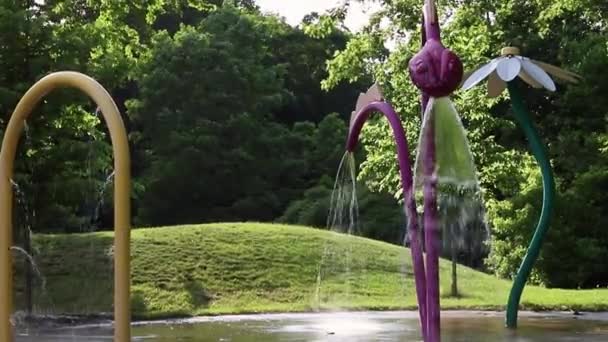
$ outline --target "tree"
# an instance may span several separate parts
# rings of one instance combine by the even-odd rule
[[[99,128],[99,118],[90,114],[94,111],[89,102],[80,95],[67,91],[58,91],[45,99],[28,123],[28,128],[17,158],[15,180],[29,196],[29,208],[36,213],[36,219],[32,224],[38,229],[47,230],[79,230],[89,215],[77,212],[81,205],[83,191],[97,189],[100,184],[94,184],[86,173],[70,164],[77,160],[88,160],[90,172],[96,174],[104,171],[109,160],[108,151],[103,132]],[[1,76],[2,82],[0,109],[7,114],[6,120],[22,95],[34,82],[51,70],[67,65],[66,61],[71,60],[73,69],[78,69],[83,60],[73,58],[72,49],[65,46],[59,47],[55,34],[55,27],[48,25],[50,19],[47,4],[41,5],[33,1],[9,2],[0,7],[0,12],[3,17],[2,24],[6,26],[0,35],[2,49],[0,63],[5,63]],[[58,192],[56,184],[65,179],[71,180],[70,192]],[[93,148],[101,151],[92,159],[87,157]]]
[[[325,155],[312,152],[311,130],[301,120],[320,122],[325,114],[336,109],[344,119],[352,108],[351,99],[359,91],[354,87],[346,86],[330,95],[322,92],[318,84],[325,74],[323,63],[348,37],[340,31],[324,40],[313,39],[275,17],[261,15],[253,2],[248,0],[227,2],[217,0],[185,1],[113,1],[51,0],[43,2],[27,1],[6,3],[2,8],[4,30],[0,35],[3,50],[0,96],[0,107],[9,114],[25,90],[41,77],[53,70],[75,70],[92,76],[108,89],[124,114],[132,149],[135,211],[144,210],[148,202],[142,200],[143,193],[156,183],[154,172],[160,170],[162,157],[194,142],[201,137],[181,132],[181,124],[168,121],[170,129],[179,131],[183,141],[172,145],[173,136],[151,143],[151,134],[161,138],[166,130],[151,123],[156,114],[143,117],[139,114],[153,107],[162,107],[169,112],[188,112],[170,117],[187,117],[198,105],[206,106],[210,115],[217,109],[220,113],[194,129],[208,137],[234,133],[229,130],[259,130],[258,141],[230,158],[240,158],[243,152],[247,158],[271,170],[260,169],[263,180],[255,180],[255,191],[272,203],[267,213],[255,208],[253,217],[277,217],[287,205],[327,171]],[[28,162],[18,166],[16,178],[33,201],[32,210],[36,212],[38,231],[71,232],[111,226],[111,200],[99,206],[101,193],[110,200],[111,191],[101,191],[111,170],[110,147],[106,130],[94,105],[84,97],[72,91],[58,91],[47,98],[30,122],[28,145],[18,160]],[[146,83],[149,79],[163,84],[163,72],[181,76],[189,71],[186,67],[169,70],[162,65],[171,57],[161,57],[162,42],[185,38],[208,40],[210,49],[181,49],[188,59],[231,57],[223,66],[203,76],[216,75],[203,86],[214,90],[207,95],[206,89],[196,87],[200,77],[189,77],[182,88],[160,89],[162,95],[176,102],[167,104],[154,98],[156,84]],[[239,187],[235,194],[222,193],[206,200],[216,207],[232,206],[247,185]],[[182,94],[172,90],[191,88],[199,92],[187,108],[178,109]],[[231,209],[213,217],[248,217],[245,212],[237,213]],[[191,180],[198,177],[196,165],[185,160],[180,167],[193,170]],[[269,159],[264,155],[268,150],[266,144],[272,144],[276,159]],[[246,208],[254,201],[238,199],[240,208]],[[343,134],[327,131],[321,137],[326,143],[332,134]],[[208,61],[203,68],[214,68],[214,62]],[[99,222],[91,223],[91,215],[99,217]],[[243,70],[230,70],[235,65],[243,66]],[[231,88],[240,81],[241,90]],[[218,152],[217,159],[223,161],[225,156]],[[268,189],[276,189],[274,196],[268,193]],[[188,64],[194,70],[202,65]],[[224,144],[222,137],[213,144]],[[300,158],[299,153],[315,160]],[[231,50],[224,52],[224,46],[231,46]],[[85,164],[73,163],[83,159]],[[151,169],[156,162],[159,169]],[[260,92],[250,91],[254,86]]]
[[[274,112],[275,118],[280,122],[291,124],[300,121],[310,121],[318,124],[329,113],[339,113],[344,120],[349,120],[354,106],[354,102],[359,93],[369,86],[369,80],[365,79],[352,85],[346,84],[339,85],[330,91],[324,91],[320,86],[323,79],[327,77],[325,66],[326,61],[331,58],[335,51],[342,49],[350,38],[346,32],[338,30],[322,38],[312,38],[300,29],[288,28],[285,23],[280,23],[283,27],[279,34],[267,36],[273,52],[272,58],[278,63],[285,65],[285,81],[286,103]]]
[[[261,39],[264,32],[256,28],[264,24],[264,17],[243,13],[234,8],[226,7],[205,18],[198,27],[184,27],[173,37],[162,31],[154,39],[149,57],[142,69],[140,80],[142,100],[131,104],[130,115],[139,122],[149,154],[149,166],[144,176],[148,185],[143,199],[142,220],[159,224],[208,221],[213,220],[231,220],[246,216],[247,209],[255,200],[246,197],[261,196],[256,206],[259,210],[251,218],[272,218],[277,199],[266,187],[271,176],[283,170],[275,170],[276,158],[281,158],[281,140],[285,134],[285,129],[268,121],[268,113],[282,102],[281,89],[284,69],[283,65],[270,65],[267,57],[270,52]],[[244,211],[237,214],[236,206]]]

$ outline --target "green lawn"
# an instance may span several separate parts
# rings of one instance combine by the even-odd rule
[[[136,317],[145,318],[234,313],[308,311],[318,309],[413,309],[416,305],[409,250],[367,239],[345,236],[311,228],[254,223],[232,224],[231,223],[133,230],[132,235],[132,285],[133,309]],[[36,235],[35,242],[39,267],[46,279],[46,287],[43,291],[38,280],[35,294],[37,306],[43,312],[66,313],[88,313],[112,312],[112,285],[111,232],[77,235]],[[448,298],[450,262],[441,262],[442,308],[447,309],[503,309],[511,283],[464,267],[458,269],[461,298]],[[608,290],[564,290],[529,287],[525,290],[522,305],[524,309],[578,310],[595,311],[608,309]],[[16,283],[18,302],[22,302],[22,280],[17,276]],[[317,291],[319,264],[336,266],[322,267],[321,288]]]

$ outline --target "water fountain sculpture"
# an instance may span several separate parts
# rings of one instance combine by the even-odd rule
[[[347,151],[353,151],[363,125],[371,113],[375,111],[383,113],[389,121],[395,138],[406,212],[408,219],[408,233],[410,241],[422,336],[424,341],[435,342],[440,340],[440,316],[438,258],[442,231],[440,225],[438,208],[446,205],[439,200],[445,187],[455,189],[458,194],[471,193],[476,200],[480,200],[479,189],[471,154],[458,115],[448,96],[458,87],[463,75],[463,67],[458,57],[441,44],[440,33],[434,1],[425,0],[422,30],[423,49],[410,60],[409,69],[412,81],[422,93],[423,122],[420,134],[414,175],[411,170],[407,142],[398,116],[389,103],[376,101],[363,106],[353,117],[346,147]],[[522,292],[541,247],[544,236],[549,226],[555,189],[551,166],[544,146],[527,113],[515,78],[519,76],[522,80],[536,88],[545,88],[551,91],[557,90],[549,74],[563,81],[577,83],[580,76],[551,65],[520,56],[518,48],[508,47],[502,50],[502,56],[473,72],[462,85],[464,90],[468,90],[489,76],[488,91],[490,97],[497,97],[507,88],[510,94],[515,117],[530,143],[531,149],[540,166],[543,178],[543,204],[541,216],[529,248],[516,277],[508,300],[506,323],[507,327],[515,328],[517,324],[517,313]],[[424,198],[423,235],[418,223],[415,200],[420,197]],[[423,249],[426,254],[426,261],[423,257]],[[424,249],[421,241],[424,236]]]
[[[475,179],[475,174],[470,154],[450,151],[447,144],[437,147],[436,134],[451,132],[446,126],[461,125],[453,105],[447,97],[459,86],[463,73],[463,67],[458,57],[441,44],[440,31],[434,1],[427,0],[424,7],[423,24],[423,46],[421,51],[411,59],[409,66],[410,74],[414,84],[422,91],[423,124],[416,166],[417,174],[414,180],[407,142],[399,117],[388,102],[373,102],[362,108],[353,117],[346,147],[347,151],[353,151],[357,144],[358,137],[365,122],[371,113],[375,111],[383,113],[390,123],[396,143],[399,168],[405,209],[408,220],[408,234],[411,250],[421,329],[424,341],[435,342],[440,340],[439,268],[439,252],[441,240],[441,229],[438,223],[438,182],[440,178],[459,180]],[[415,190],[416,183],[423,187],[424,207],[423,214],[425,262],[423,254],[422,235],[419,229]],[[461,144],[456,144],[460,148],[467,141],[463,135],[451,134]],[[447,166],[446,158],[462,167]]]
[[[130,199],[130,162],[128,142],[125,127],[118,109],[108,92],[95,80],[85,75],[74,72],[57,72],[44,77],[29,89],[19,102],[12,115],[4,134],[0,156],[0,304],[0,342],[11,342],[13,338],[13,329],[10,322],[13,306],[12,258],[11,253],[13,241],[12,230],[13,187],[12,182],[14,161],[18,143],[27,118],[45,95],[57,88],[71,87],[79,89],[91,97],[100,108],[109,130],[113,147],[115,176],[114,189],[114,221],[115,227],[114,250],[114,341],[121,342],[130,341]]]
[[[489,76],[488,87],[488,96],[497,98],[507,87],[511,99],[514,116],[529,141],[531,150],[540,167],[543,181],[543,201],[541,214],[529,247],[515,278],[508,300],[506,322],[507,327],[513,328],[517,327],[517,319],[519,304],[523,290],[528,279],[534,264],[539,255],[543,240],[549,228],[555,193],[555,185],[550,161],[545,147],[525,107],[519,86],[516,82],[517,76],[525,82],[535,88],[544,88],[550,91],[556,91],[556,86],[549,73],[562,81],[574,83],[578,83],[580,76],[574,73],[559,68],[555,66],[520,56],[520,50],[515,47],[505,47],[498,58],[479,68],[468,77],[463,84],[463,89],[468,90]]]

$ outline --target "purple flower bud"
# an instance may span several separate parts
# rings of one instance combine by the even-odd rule
[[[433,97],[442,97],[450,95],[453,91],[457,89],[463,77],[463,67],[462,63],[457,55],[445,47],[437,39],[428,39],[421,51],[412,58],[409,63],[409,70],[412,81],[417,87],[425,93]]]

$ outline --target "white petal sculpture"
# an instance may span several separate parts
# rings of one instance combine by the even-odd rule
[[[467,77],[462,86],[463,90],[467,90],[473,87],[488,77],[488,97],[498,97],[506,88],[506,82],[509,82],[519,76],[523,81],[535,88],[544,88],[552,92],[556,90],[556,86],[550,74],[560,80],[574,83],[578,83],[581,77],[576,74],[546,63],[536,61],[526,57],[520,56],[520,49],[513,47],[506,47],[501,52],[501,57],[494,59],[487,64],[479,68]]]
[[[383,96],[382,91],[380,87],[377,83],[374,83],[368,90],[366,93],[360,93],[360,94],[357,100],[355,110],[351,114],[351,123],[352,125],[353,119],[360,110],[370,103],[378,101],[382,101],[384,97]]]

